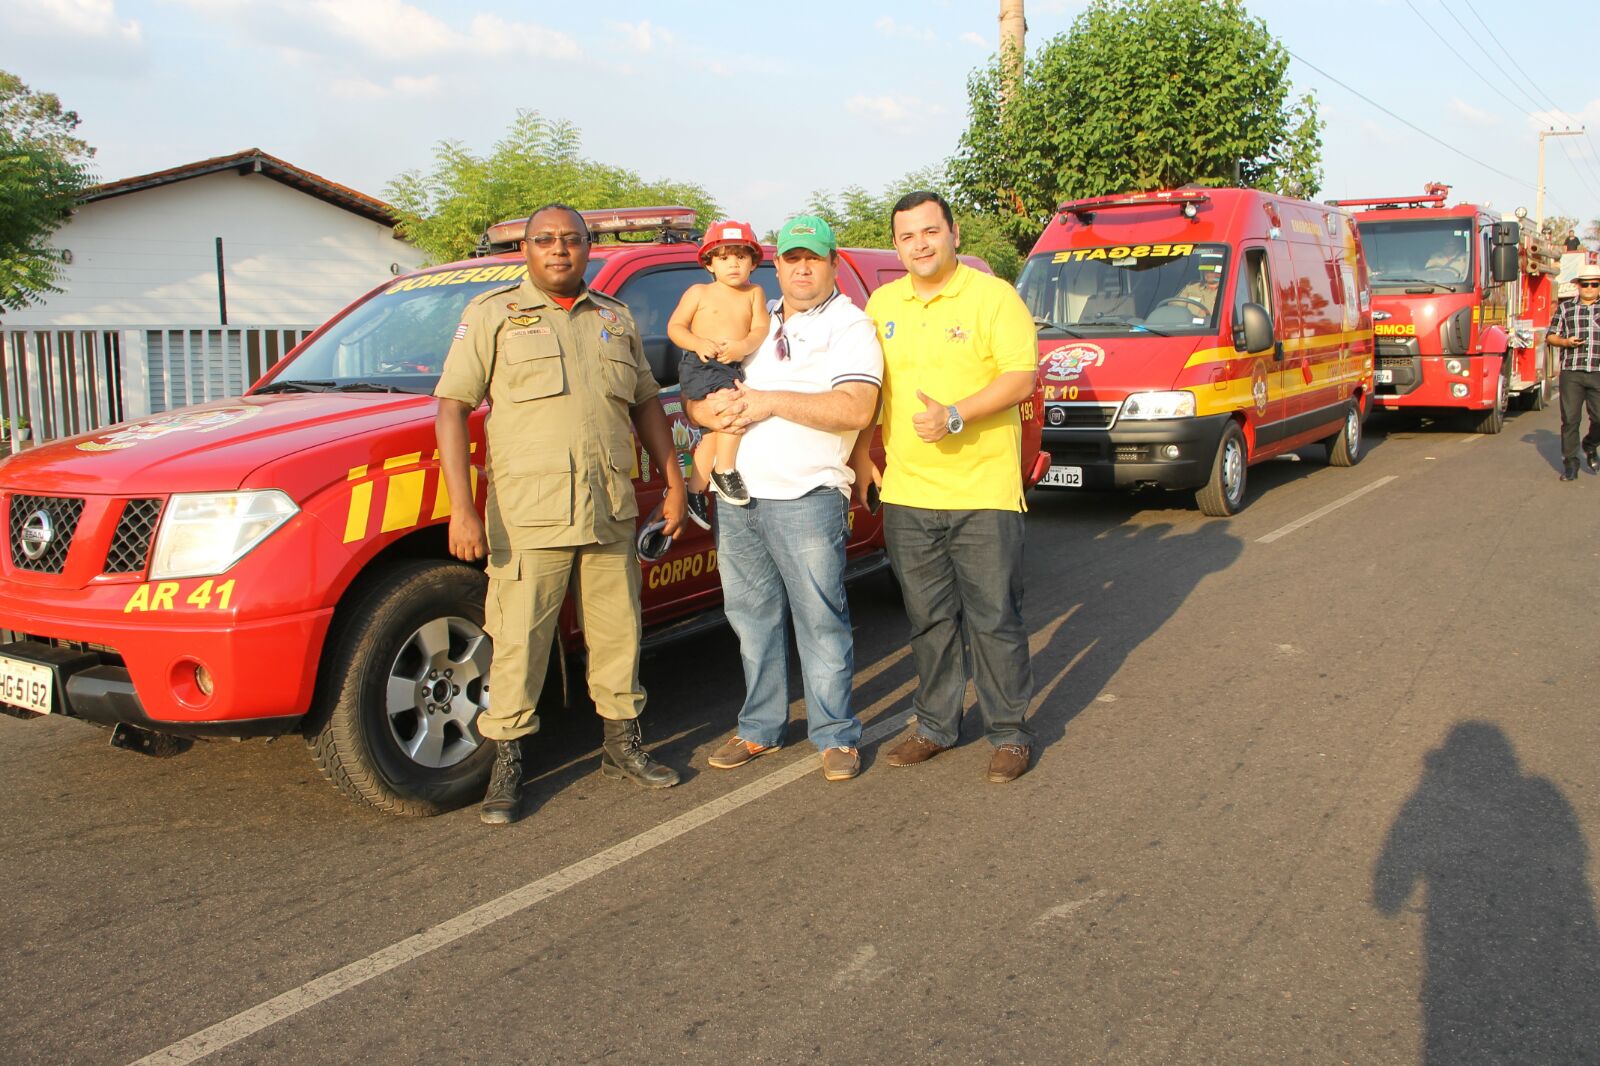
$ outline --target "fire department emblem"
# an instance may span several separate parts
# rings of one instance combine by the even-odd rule
[[[1258,414],[1264,416],[1267,410],[1268,400],[1268,388],[1267,373],[1264,361],[1257,359],[1252,370],[1251,394],[1254,406]]]
[[[597,314],[604,320],[611,323],[618,322],[618,315],[613,311],[608,308],[600,307],[597,310]]]
[[[1062,345],[1045,354],[1042,360],[1045,380],[1055,382],[1076,381],[1084,371],[1104,364],[1106,353],[1097,345],[1084,343]]]
[[[76,449],[91,452],[121,450],[180,431],[191,431],[201,433],[213,432],[257,416],[263,411],[261,407],[239,405],[165,414],[129,424],[113,432],[101,435],[78,444]]]

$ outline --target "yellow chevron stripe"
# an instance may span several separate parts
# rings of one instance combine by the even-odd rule
[[[418,523],[427,475],[426,471],[417,470],[390,476],[386,482],[386,494],[383,517],[380,532],[388,532],[413,526]],[[420,459],[420,453],[411,462]],[[394,460],[388,460],[386,466]]]
[[[364,538],[371,507],[372,493],[372,482],[363,482],[352,487],[350,507],[344,537],[344,543],[350,543]]]

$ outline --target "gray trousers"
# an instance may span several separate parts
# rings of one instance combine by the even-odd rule
[[[1027,633],[1021,617],[1024,525],[1023,513],[997,510],[944,511],[884,504],[883,517],[889,558],[903,593],[920,684],[913,700],[920,733],[941,746],[952,746],[958,738],[967,677],[963,643],[970,649],[973,678],[987,738],[993,744],[1031,744],[1034,738],[1023,722],[1033,691]]]

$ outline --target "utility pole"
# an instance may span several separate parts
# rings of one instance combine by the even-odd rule
[[[1545,141],[1547,137],[1572,136],[1582,135],[1586,130],[1581,126],[1578,130],[1566,129],[1558,131],[1553,129],[1539,131],[1538,171],[1537,176],[1535,216],[1535,231],[1541,233],[1544,216],[1545,174]]]
[[[1026,24],[1024,12],[1024,0],[1000,0],[999,21],[999,46],[1001,73],[1001,106],[1003,112],[1007,104],[1020,90],[1025,49],[1025,38]]]

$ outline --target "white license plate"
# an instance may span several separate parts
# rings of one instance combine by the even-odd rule
[[[0,702],[40,713],[51,713],[52,701],[53,672],[45,666],[0,655]]]
[[[1066,487],[1083,487],[1083,468],[1074,466],[1051,466],[1040,480],[1039,484],[1047,486]]]
[[[1393,371],[1389,369],[1377,369],[1375,372],[1375,382],[1378,383],[1388,384],[1393,383]]]

